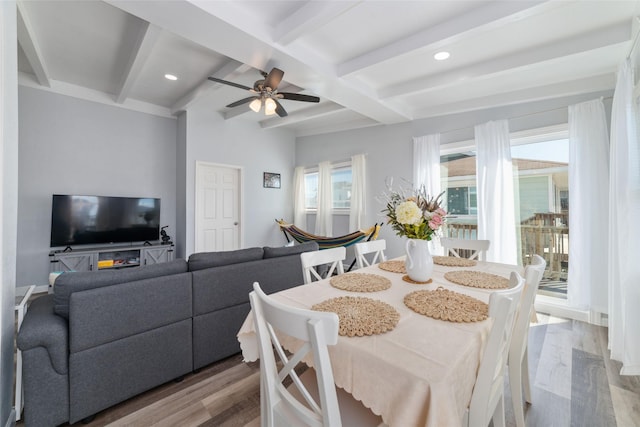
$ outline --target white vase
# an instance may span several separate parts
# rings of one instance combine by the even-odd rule
[[[415,239],[408,239],[405,247],[406,253],[405,266],[408,277],[417,282],[425,282],[432,278],[431,277],[433,272],[433,259],[430,253],[427,240]]]

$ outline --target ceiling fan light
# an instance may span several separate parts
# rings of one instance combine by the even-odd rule
[[[249,108],[256,113],[260,111],[262,104],[261,99],[258,98],[254,100],[249,104]]]
[[[271,98],[267,98],[265,101],[265,115],[271,115],[275,114],[277,106],[276,102]]]

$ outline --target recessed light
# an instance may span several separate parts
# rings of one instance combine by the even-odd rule
[[[439,61],[448,59],[450,57],[450,53],[445,51],[440,51],[442,52],[439,52],[434,55],[434,59],[439,60]]]
[[[165,74],[164,76],[166,79],[174,81],[178,79],[177,76],[170,74]]]

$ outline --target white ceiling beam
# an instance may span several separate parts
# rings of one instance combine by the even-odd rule
[[[468,81],[474,79],[478,79],[520,68],[530,67],[538,64],[597,49],[622,43],[628,42],[631,26],[631,22],[625,22],[585,34],[569,38],[546,45],[509,55],[493,59],[466,67],[451,70],[431,76],[419,78],[382,88],[378,92],[379,97],[383,99],[410,94],[422,93],[456,84],[463,80]]]
[[[170,107],[172,113],[176,115],[185,110],[205,94],[210,91],[219,88],[220,86],[207,79],[183,96]],[[228,60],[224,65],[216,70],[212,71],[209,75],[220,79],[227,79],[234,73],[243,72],[247,71],[250,67],[235,60]]]
[[[316,128],[307,128],[295,131],[296,137],[312,136],[330,133],[366,128],[380,125],[380,123],[375,122],[367,118],[361,118],[363,119],[351,120],[347,122],[337,123],[329,126],[323,125]]]
[[[534,1],[501,1],[491,2],[486,6],[474,9],[464,14],[426,29],[403,39],[392,42],[387,45],[346,61],[338,65],[337,70],[338,77],[343,77],[392,59],[422,49],[435,49],[452,43],[464,37],[468,37],[472,32],[489,28],[500,26],[515,20],[521,20],[524,16],[538,13],[546,7],[557,7],[557,2],[553,2],[553,6],[548,0],[538,0]]]
[[[123,104],[116,104],[112,94],[69,83],[62,81],[51,79],[50,81],[51,85],[47,87],[41,87],[31,74],[18,72],[18,81],[19,85],[27,87],[35,88],[49,92],[103,104],[145,113],[162,117],[175,119],[168,108],[161,107],[157,105],[133,99],[127,99]]]
[[[277,66],[285,71],[285,80],[308,90],[313,94],[340,104],[376,121],[387,124],[399,123],[408,120],[407,109],[382,103],[369,93],[363,93],[350,83],[336,77],[334,67],[314,57],[312,52],[304,52],[279,45],[270,41],[272,29],[246,16],[233,2],[193,0],[177,0],[164,3],[161,9],[153,2],[135,2],[124,0],[105,0],[106,2],[153,24],[228,57],[258,69],[269,69],[269,66]]]
[[[615,72],[604,74],[542,86],[526,88],[521,90],[501,93],[452,103],[435,105],[415,111],[415,119],[421,119],[484,109],[564,97],[568,96],[612,90],[615,85]]]
[[[45,61],[33,30],[28,14],[22,1],[17,1],[17,39],[34,73],[39,84],[46,87],[51,87],[51,84]]]
[[[261,121],[260,125],[263,129],[267,129],[279,127],[314,119],[337,113],[337,112],[346,111],[345,107],[334,103],[329,102],[313,107],[305,108],[291,113],[285,117],[277,117]]]
[[[119,88],[116,95],[115,101],[119,104],[123,103],[128,96],[133,86],[151,53],[153,48],[161,33],[161,29],[148,22],[144,22],[139,30],[136,40],[133,41],[129,57],[126,64],[124,74]]]
[[[304,35],[317,29],[328,23],[338,16],[361,2],[359,1],[332,1],[328,2],[314,1],[310,1],[305,3],[294,12],[278,23],[275,28],[273,35],[273,41],[283,45],[287,45]]]

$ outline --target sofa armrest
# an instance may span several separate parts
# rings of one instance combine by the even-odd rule
[[[17,337],[17,345],[20,350],[24,352],[37,347],[45,347],[51,361],[51,364],[57,373],[65,375],[68,373],[68,360],[69,350],[68,343],[69,339],[68,334],[68,324],[66,319],[54,313],[54,306],[53,295],[46,295],[37,298],[31,302],[25,316]]]

